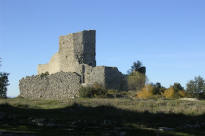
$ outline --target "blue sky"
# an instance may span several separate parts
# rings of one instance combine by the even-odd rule
[[[95,0],[7,0],[0,0],[0,56],[3,62],[0,71],[4,71],[9,73],[10,86],[8,88],[8,96],[13,97],[19,94],[18,84],[20,79],[28,75],[32,75],[37,73],[37,65],[47,63],[51,57],[58,49],[58,40],[59,36],[88,29],[94,29],[97,31],[96,36],[96,55],[97,65],[116,66],[124,73],[128,70],[134,61],[139,60],[147,67],[147,75],[150,82],[161,82],[162,85],[168,87],[175,82],[180,82],[184,87],[186,82],[198,75],[204,76],[205,72],[205,0],[105,0],[101,1]]]

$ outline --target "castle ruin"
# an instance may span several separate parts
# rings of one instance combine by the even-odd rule
[[[54,90],[58,92],[63,89],[63,94],[59,93],[59,95],[65,95],[66,97],[74,97],[78,95],[77,91],[79,90],[80,86],[89,86],[95,83],[97,83],[108,89],[118,89],[118,90],[122,88],[123,76],[121,72],[120,73],[116,67],[96,66],[96,30],[83,30],[85,31],[70,34],[64,36],[60,36],[59,44],[59,48],[58,52],[54,54],[49,63],[45,64],[38,64],[38,75],[33,77],[34,78],[28,77],[21,79],[19,84],[20,90],[20,94],[24,97],[31,97],[36,98],[34,92],[35,92],[37,97],[45,97],[52,98],[57,96],[50,96],[49,94],[53,94],[52,91]],[[47,86],[43,85],[44,89],[42,87],[34,88],[38,90],[32,90],[31,86],[35,86],[35,82],[37,82],[39,87],[40,80],[43,80],[38,76],[47,72],[50,74],[46,82]],[[55,86],[49,84],[51,81],[54,82],[52,77],[56,77],[55,74],[58,74],[58,80],[55,81],[58,82],[63,81],[66,76],[66,72],[69,77],[65,83],[68,85],[60,86],[56,83],[58,87],[53,87]],[[69,95],[71,94],[70,90],[72,90],[73,95]],[[42,94],[42,90],[44,90],[44,94]],[[78,84],[73,86],[72,84]],[[45,93],[48,93],[46,96]],[[66,95],[65,94],[70,94]]]

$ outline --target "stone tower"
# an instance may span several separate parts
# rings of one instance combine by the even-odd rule
[[[85,30],[85,31],[74,33],[64,36],[60,36],[59,45],[59,51],[53,56],[48,64],[39,64],[38,69],[38,74],[49,72],[50,74],[62,71],[65,72],[75,72],[80,74],[81,76],[83,69],[83,64],[94,67],[96,66],[96,61],[95,57],[96,53],[96,31],[94,30]]]

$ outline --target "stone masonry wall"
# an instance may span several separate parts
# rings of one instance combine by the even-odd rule
[[[122,90],[126,89],[125,87],[124,89],[124,84],[125,84],[123,79],[124,77],[122,73],[118,71],[118,68],[116,67],[105,67],[105,71],[103,72],[105,72],[104,76],[105,80],[104,78],[105,82],[105,88],[113,89]]]
[[[40,64],[38,67],[38,74],[40,74],[46,72],[46,71],[50,73],[50,74],[62,71],[67,72],[75,72],[79,74],[82,74],[82,68],[81,64],[87,64],[87,65],[95,67],[96,66],[96,62],[95,55],[96,55],[95,51],[96,37],[95,39],[96,31],[94,30],[85,30],[85,31],[74,33],[68,34],[70,35],[60,36],[59,45],[59,51],[53,56],[48,64]]]
[[[95,84],[93,83],[97,83],[103,86],[104,88],[105,86],[105,75],[104,77],[105,73],[105,68],[104,66],[90,67],[86,66],[88,67],[85,67],[85,75],[84,73],[85,79],[85,84],[90,85]]]
[[[20,96],[27,98],[33,99],[37,99],[41,98],[46,99],[63,99],[76,97],[80,94],[77,93],[81,86],[81,80],[79,75],[75,73],[65,72],[60,72],[53,74],[49,75],[45,75],[27,76],[26,78],[22,78],[19,82]]]
[[[38,74],[44,73],[48,72],[49,66],[49,64],[39,64],[38,67]]]
[[[85,84],[90,85],[97,83],[108,89],[116,89],[118,90],[123,89],[125,88],[121,85],[125,84],[123,82],[123,74],[121,72],[120,73],[116,67],[112,67],[102,66],[92,67],[86,66],[85,69],[85,76],[84,74],[85,80]]]

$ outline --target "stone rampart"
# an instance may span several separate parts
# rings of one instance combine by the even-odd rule
[[[44,74],[33,76],[28,76],[24,78],[21,79],[19,83],[20,93],[21,96],[25,98],[36,99],[41,99],[39,98],[48,99],[60,99],[73,98],[78,96],[78,90],[80,89],[81,85],[81,81],[80,77],[77,73],[65,72],[59,72],[54,74],[48,75]]]

